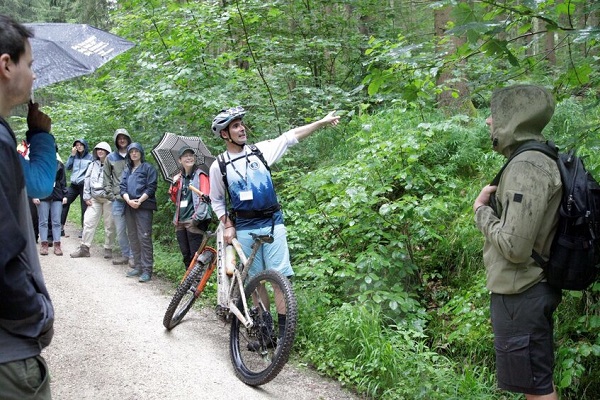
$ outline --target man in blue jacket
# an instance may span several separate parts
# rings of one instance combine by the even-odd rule
[[[0,240],[2,247],[0,254],[0,398],[4,400],[29,399],[50,399],[49,373],[45,361],[40,355],[41,350],[50,343],[53,333],[54,312],[43,278],[36,247],[30,212],[28,196],[42,198],[51,194],[56,168],[55,147],[54,138],[49,134],[51,123],[49,117],[39,111],[37,104],[29,104],[27,139],[29,143],[28,161],[18,153],[16,137],[6,120],[14,107],[28,101],[35,76],[31,69],[33,60],[29,38],[33,36],[31,31],[8,17],[0,15],[0,205]]]

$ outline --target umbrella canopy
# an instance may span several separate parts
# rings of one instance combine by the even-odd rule
[[[172,183],[172,177],[182,170],[179,161],[179,150],[183,147],[189,147],[193,149],[196,154],[196,163],[200,169],[208,175],[210,166],[215,159],[199,137],[194,137],[182,136],[167,132],[163,136],[160,142],[152,149],[152,153],[159,165],[162,174],[165,179]]]
[[[108,61],[134,46],[134,43],[94,27],[83,24],[55,23],[29,23],[25,25],[34,32],[35,37],[30,39],[34,61],[33,70],[36,76],[33,87],[37,89],[55,83],[91,73]]]

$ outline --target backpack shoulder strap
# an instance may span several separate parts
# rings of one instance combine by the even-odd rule
[[[224,158],[223,153],[222,153],[217,157],[217,161],[219,165],[219,167],[225,187],[226,192],[228,192],[228,185],[226,167],[227,163]]]
[[[261,161],[269,172],[270,174],[271,170],[264,157],[264,156],[258,147],[254,144],[249,144],[248,146],[251,150],[252,154],[256,155]]]
[[[559,157],[558,153],[558,149],[552,141],[548,141],[545,143],[533,140],[525,142],[516,149],[510,157],[505,163],[492,181],[490,185],[498,185],[502,174],[505,169],[512,160],[514,158],[518,155],[526,151],[539,151],[553,159],[557,161]]]

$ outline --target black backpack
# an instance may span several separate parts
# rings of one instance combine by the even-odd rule
[[[557,230],[551,247],[550,258],[546,261],[534,250],[531,256],[544,270],[548,283],[556,288],[571,290],[584,290],[596,281],[600,266],[600,185],[586,170],[582,160],[575,155],[573,151],[566,153],[559,152],[555,144],[549,141],[545,143],[534,141],[528,141],[517,148],[493,180],[492,185],[498,185],[502,173],[506,167],[515,156],[525,151],[540,151],[555,160],[559,169],[563,188],[563,192],[559,210],[559,218]],[[496,210],[494,201],[491,206]]]

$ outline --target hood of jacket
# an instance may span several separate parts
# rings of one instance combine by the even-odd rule
[[[136,149],[141,152],[141,157],[140,159],[141,163],[145,163],[145,152],[141,144],[137,142],[132,142],[127,148],[127,154],[126,158],[127,164],[131,169],[132,165],[132,161],[130,157],[129,153],[132,149]]]
[[[545,141],[542,131],[550,120],[554,112],[555,104],[553,97],[549,91],[541,87],[533,85],[515,85],[494,91],[491,101],[491,113],[492,117],[491,134],[493,149],[508,158],[517,147],[524,142],[532,140]]]
[[[115,149],[118,153],[119,149],[119,145],[118,147],[117,139],[118,135],[123,135],[127,137],[128,141],[128,145],[132,143],[132,139],[131,136],[126,129],[122,128],[118,128],[115,132],[113,136],[113,140],[115,147]]]
[[[87,141],[83,138],[79,138],[75,140],[74,139],[72,146],[74,147],[77,142],[79,142],[83,144],[84,146],[84,150],[82,156],[81,154],[81,158],[85,157],[89,152],[89,146]]]
[[[96,150],[101,149],[106,151],[108,156],[111,152],[112,151],[110,145],[106,142],[103,141],[103,142],[98,143],[94,148],[93,154],[93,158],[94,160],[98,160],[99,158]]]

